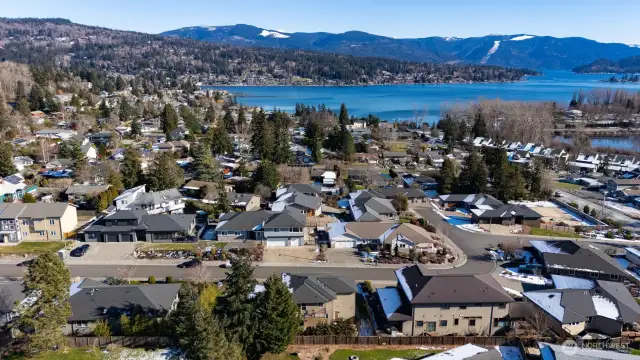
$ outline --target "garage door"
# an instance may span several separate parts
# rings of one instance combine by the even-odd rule
[[[301,242],[301,239],[291,239],[289,244],[290,244],[289,246],[295,247],[300,246]]]
[[[106,241],[109,242],[118,242],[118,234],[106,234]]]
[[[271,240],[267,241],[267,247],[282,247],[286,246],[286,240]]]
[[[124,242],[132,242],[133,240],[133,235],[131,234],[122,234],[121,237],[121,241]]]
[[[352,248],[354,247],[354,243],[349,241],[342,241],[340,242],[335,242],[331,244],[332,247],[337,248]]]

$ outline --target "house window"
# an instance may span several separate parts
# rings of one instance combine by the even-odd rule
[[[476,324],[476,319],[469,319],[469,325],[470,327],[474,327]]]
[[[569,269],[569,275],[575,275],[575,270],[571,269],[570,271]]]
[[[181,200],[175,200],[174,203],[175,205],[179,205],[180,201]]]
[[[41,236],[45,236],[45,232],[44,231],[40,231],[39,234]]]
[[[462,310],[466,310],[467,307],[465,306],[460,306],[459,309]]]
[[[75,323],[76,327],[81,328],[87,328],[88,326],[88,322],[84,321],[78,321]]]
[[[274,227],[273,232],[280,232],[280,229],[279,228],[275,228]]]
[[[502,309],[506,308],[506,303],[500,303],[499,305],[498,303],[498,308]]]
[[[55,225],[55,220],[54,219],[50,219],[49,222],[50,225]]]
[[[56,236],[56,231],[51,231],[50,234],[51,232],[51,236]]]
[[[23,220],[22,221],[22,225],[29,225],[29,221],[25,219]]]
[[[447,327],[447,320],[440,320],[440,322],[439,326],[442,327]]]
[[[448,304],[443,304],[442,306],[441,304],[441,309],[449,309],[450,307],[450,305]]]
[[[24,237],[28,236],[28,232],[23,232],[23,236],[26,236]]]
[[[436,330],[436,322],[427,322],[427,327],[426,331],[429,332],[435,332]]]
[[[406,244],[402,243],[398,245],[400,246],[398,247],[402,248],[406,248],[408,246]]]
[[[96,234],[94,233],[89,233],[88,236],[88,238],[93,239],[95,239],[96,238]]]
[[[454,319],[454,326],[457,326],[459,323],[459,319],[455,318],[457,319]]]
[[[422,327],[424,326],[424,322],[422,321],[417,321],[416,323],[416,327]]]
[[[594,278],[598,278],[599,276],[599,274],[594,272],[591,272],[590,275],[590,277]]]
[[[619,275],[613,274],[611,274],[610,277],[611,280],[617,280],[619,279]]]

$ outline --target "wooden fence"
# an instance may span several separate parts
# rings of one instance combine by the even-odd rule
[[[116,345],[133,348],[162,348],[172,346],[173,344],[170,338],[158,336],[111,336],[107,337],[67,337],[66,340],[67,346],[72,347],[101,347],[109,345]]]
[[[465,336],[400,336],[396,337],[382,336],[337,336],[328,335],[324,336],[297,336],[294,340],[294,345],[355,345],[374,346],[397,345],[419,345],[442,346],[461,346],[470,343],[482,346],[492,346],[503,345],[507,343],[515,343],[514,340],[506,337],[487,337]]]

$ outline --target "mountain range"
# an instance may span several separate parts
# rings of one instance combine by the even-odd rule
[[[569,69],[601,59],[617,60],[627,57],[640,55],[640,46],[617,43],[603,43],[579,37],[560,38],[522,34],[508,35],[493,35],[466,38],[442,37],[409,38],[401,39],[376,35],[359,31],[351,31],[336,34],[325,32],[304,33],[300,32],[286,32],[261,28],[250,25],[239,24],[227,26],[194,26],[163,32],[162,35],[174,36],[212,42],[254,47],[298,49],[372,57],[381,57],[420,62],[484,64],[511,67],[541,69]]]
[[[574,72],[583,73],[629,73],[634,74],[640,73],[640,55],[621,59],[616,61],[607,59],[599,59],[593,62],[573,69]]]

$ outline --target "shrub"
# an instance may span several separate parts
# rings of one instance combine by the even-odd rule
[[[122,285],[127,284],[127,281],[123,279],[119,278],[112,277],[108,277],[105,279],[105,283],[109,285]]]
[[[584,231],[584,227],[580,225],[577,225],[574,227],[574,231],[577,233],[585,232]]]
[[[108,324],[105,320],[101,319],[96,322],[96,325],[93,331],[93,335],[99,337],[106,337],[111,336],[111,332],[110,328]]]
[[[578,204],[574,202],[571,202],[567,204],[572,207],[577,209],[579,208]]]
[[[626,231],[624,234],[624,239],[627,240],[631,240],[633,239],[633,235],[630,231]]]
[[[583,209],[583,211],[585,214],[589,214],[590,212],[590,207],[587,205],[585,205]]]
[[[605,237],[611,239],[613,239],[615,237],[613,232],[612,231],[608,231],[607,233],[606,231]]]
[[[363,288],[366,292],[371,293],[373,292],[373,287],[371,281],[367,280],[363,282]]]
[[[172,276],[167,276],[165,280],[165,283],[173,283],[173,280]]]
[[[427,230],[429,232],[436,233],[437,231],[436,227],[432,224],[430,223],[428,223],[424,225],[425,230]]]
[[[149,276],[148,281],[149,284],[156,284],[156,280],[155,276]]]
[[[590,215],[591,216],[595,218],[597,217],[597,212],[595,208],[593,208],[592,210],[591,208]]]

